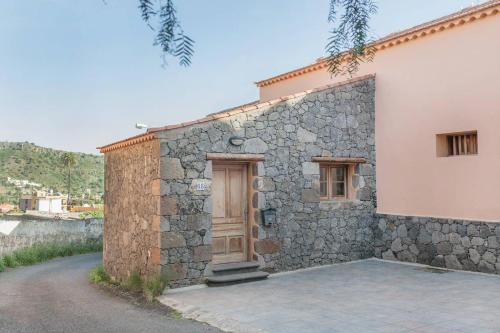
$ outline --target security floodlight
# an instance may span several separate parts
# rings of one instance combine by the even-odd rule
[[[148,127],[148,125],[139,123],[136,123],[135,126],[137,129],[147,129]]]

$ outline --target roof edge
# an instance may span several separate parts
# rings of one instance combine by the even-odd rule
[[[288,100],[329,89],[375,78],[375,73],[349,79],[339,82],[303,91],[268,101],[232,109],[226,112],[215,113],[211,115],[195,120],[187,122],[148,129],[146,133],[138,135],[99,147],[97,147],[101,153],[105,153],[114,150],[155,139],[156,137],[155,133],[157,132],[187,127],[194,125],[201,124],[243,113],[274,105]]]
[[[486,17],[495,15],[500,12],[500,0],[493,0],[482,4],[470,7],[460,11],[427,22],[383,37],[370,44],[370,46],[375,47],[376,51],[382,50],[408,42],[423,37],[469,23],[473,22]],[[255,82],[258,87],[265,87],[281,81],[312,72],[328,67],[327,58],[320,58],[315,63],[308,65],[262,80]]]
[[[152,128],[147,131],[152,133],[160,131],[169,130],[186,127],[193,125],[200,124],[243,113],[255,110],[282,102],[309,94],[332,88],[370,79],[375,78],[375,73],[349,79],[339,82],[315,88],[310,89],[293,94],[267,101],[232,109],[226,112],[215,113],[211,115],[192,121],[162,127]]]
[[[141,143],[153,140],[155,137],[154,132],[148,133],[150,132],[146,132],[135,136],[111,143],[97,148],[101,153],[105,153],[114,150]]]

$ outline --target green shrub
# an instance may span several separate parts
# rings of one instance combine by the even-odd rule
[[[162,294],[168,283],[168,280],[160,275],[158,275],[154,277],[147,280],[144,284],[143,291],[144,295],[149,302],[152,302],[155,298],[156,297]]]
[[[2,257],[0,257],[0,272],[3,272],[5,269],[5,265]]]
[[[79,214],[80,219],[85,219],[89,218],[102,219],[104,218],[104,212],[101,210],[94,210],[96,211],[91,211],[83,212]]]
[[[104,269],[102,265],[96,267],[89,272],[89,280],[94,283],[107,283],[111,281],[110,277]]]
[[[20,265],[25,265],[23,266],[30,265],[42,261],[42,256],[37,246],[31,246],[33,247],[24,248],[14,251],[13,254],[14,257],[16,262]]]
[[[123,287],[129,290],[134,291],[141,291],[142,289],[142,280],[140,274],[137,272],[133,272],[126,281],[123,285]]]
[[[15,267],[20,265],[25,266],[47,261],[53,258],[93,252],[97,252],[102,251],[102,241],[92,240],[87,241],[61,242],[42,243],[38,243],[28,247],[16,250],[10,255],[3,256],[3,266],[11,267]]]
[[[18,266],[18,264],[15,259],[14,256],[10,255],[7,255],[3,257],[3,263],[4,263],[6,267],[8,267],[12,268]]]
[[[115,285],[122,289],[139,293],[141,291],[148,302],[153,302],[156,297],[162,294],[168,283],[167,278],[158,275],[143,281],[139,273],[134,271],[126,280],[121,283],[111,278],[104,269],[102,265],[100,265],[89,271],[88,276],[89,280],[93,283],[99,283],[107,285]]]

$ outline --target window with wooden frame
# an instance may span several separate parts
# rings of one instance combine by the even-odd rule
[[[450,156],[470,155],[474,155],[478,154],[478,140],[477,131],[470,131],[468,132],[457,133],[447,134],[443,134],[437,135],[437,156],[443,157]]]
[[[348,168],[346,165],[324,164],[320,164],[320,196],[322,200],[343,199],[348,199]]]

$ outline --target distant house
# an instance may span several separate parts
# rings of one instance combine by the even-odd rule
[[[36,197],[32,195],[22,195],[19,200],[19,207],[21,211],[34,210],[36,207]]]
[[[62,200],[64,199],[60,196],[46,196],[44,197],[37,197],[36,200],[36,210],[41,212],[56,213],[62,213],[63,211],[62,206],[63,208]]]
[[[0,213],[7,213],[13,210],[15,207],[14,205],[6,203],[2,203],[4,204],[0,204]]]

